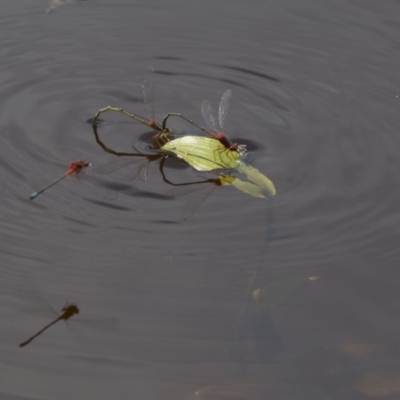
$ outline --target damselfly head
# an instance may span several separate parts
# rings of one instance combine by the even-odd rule
[[[77,168],[81,169],[87,167],[91,165],[91,163],[83,160],[78,159],[80,160],[78,160],[72,164],[76,165],[74,166]]]
[[[78,306],[72,303],[68,303],[62,308],[62,312],[65,313],[67,313],[72,315],[77,314],[79,313],[79,309]]]
[[[237,145],[237,149],[236,149],[240,157],[242,157],[246,155],[247,153],[247,148],[245,144],[240,144],[242,145]]]

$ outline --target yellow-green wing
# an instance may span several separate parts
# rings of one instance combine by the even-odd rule
[[[161,150],[170,152],[174,154],[185,161],[195,169],[197,170],[206,172],[221,169],[234,169],[238,167],[240,163],[240,158],[238,152],[233,150],[234,151],[228,149],[216,139],[200,136],[187,135],[177,139],[171,140],[161,147]]]
[[[263,189],[256,185],[250,182],[241,180],[240,178],[236,177],[232,177],[225,175],[221,174],[220,176],[220,180],[222,185],[229,184],[236,188],[237,189],[245,193],[254,197],[260,198],[264,198],[266,197]]]
[[[246,176],[248,180],[258,186],[262,192],[266,195],[274,196],[276,194],[276,190],[274,185],[272,181],[258,170],[255,168],[243,162],[241,162],[238,168],[238,171]]]
[[[263,189],[256,185],[250,182],[239,180],[241,179],[237,178],[230,184],[233,186],[237,189],[245,193],[254,197],[261,198],[265,198],[266,196]]]

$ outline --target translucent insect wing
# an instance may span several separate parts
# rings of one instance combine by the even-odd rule
[[[219,124],[221,128],[221,130],[223,130],[226,118],[228,114],[230,102],[232,95],[232,93],[230,89],[226,90],[221,99],[219,106]]]
[[[206,183],[202,184],[176,188],[172,189],[166,194],[173,197],[178,197],[190,194],[190,198],[182,208],[180,216],[180,220],[183,221],[189,219],[204,202],[217,186],[216,184],[212,183]]]
[[[146,116],[149,120],[153,120],[155,115],[154,92],[154,71],[153,67],[149,65],[146,70],[144,74],[142,86],[141,84],[140,89],[140,96],[143,100]]]
[[[102,165],[96,168],[94,168],[92,172],[96,174],[107,174],[111,173],[131,164],[142,162],[145,164],[148,160],[146,158],[142,157],[126,157],[124,158],[118,159]],[[138,170],[140,170],[142,166],[138,166]]]
[[[139,177],[140,180],[145,181],[147,180],[149,165],[149,160],[145,160],[147,161],[143,161],[143,164],[139,164],[137,169]]]
[[[218,132],[220,130],[217,124],[217,122],[210,103],[208,100],[204,100],[201,105],[201,110],[203,118],[207,125],[209,129],[210,129],[214,132]]]

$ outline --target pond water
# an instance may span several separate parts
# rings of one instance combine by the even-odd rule
[[[276,1],[160,1],[96,0],[60,2],[24,0],[3,2],[0,17],[0,133],[0,178],[1,338],[0,391],[2,399],[276,399],[295,400],[398,399],[400,394],[399,309],[400,175],[399,109],[400,97],[400,3],[394,0]],[[207,98],[215,108],[227,88],[234,92],[225,128],[233,141],[249,145],[248,162],[274,181],[277,195],[267,200],[251,197],[231,187],[216,188],[188,220],[182,222],[180,215],[193,194],[172,198],[166,195],[172,187],[163,181],[156,161],[149,166],[147,181],[129,180],[130,168],[102,177],[82,171],[79,179],[67,178],[30,203],[29,194],[59,177],[73,160],[83,159],[99,166],[115,159],[97,144],[90,122],[98,108],[113,105],[141,114],[139,88],[147,65],[155,66],[156,119],[161,120],[167,112],[179,112],[201,123],[200,103]],[[103,114],[98,133],[109,148],[132,153],[134,144],[146,147],[152,130],[116,113]],[[78,304],[80,313],[65,324],[62,320],[23,349],[17,346],[55,318],[23,311],[35,306],[31,286],[60,311],[66,301]],[[164,169],[174,183],[200,179],[202,175],[170,159]],[[117,329],[102,331],[95,325],[74,326],[72,336],[64,325],[95,316],[117,320]],[[186,134],[194,129],[176,118],[170,121],[174,131]]]

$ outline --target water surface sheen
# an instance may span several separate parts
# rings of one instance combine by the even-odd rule
[[[0,148],[1,318],[0,398],[5,399],[277,399],[294,400],[399,399],[399,235],[399,86],[400,2],[392,0],[280,1],[162,1],[94,0],[61,2],[48,13],[49,3],[43,0],[5,1],[0,16]],[[156,118],[160,120],[168,112],[180,112],[201,123],[200,102],[207,98],[215,108],[226,88],[234,93],[225,129],[234,142],[249,144],[248,161],[273,180],[278,191],[273,201],[257,200],[231,188],[217,188],[189,220],[180,222],[180,213],[191,195],[172,199],[165,195],[172,188],[161,180],[157,162],[151,163],[147,181],[129,180],[129,168],[103,178],[82,172],[79,180],[69,177],[30,203],[28,196],[64,172],[71,161],[81,158],[99,166],[114,159],[97,144],[89,122],[98,108],[113,104],[141,114],[139,88],[146,65],[154,65],[156,86]],[[150,129],[111,112],[103,115],[99,133],[109,147],[130,153],[133,143],[146,147]],[[67,300],[77,304],[81,312],[66,323],[61,321],[23,349],[17,346],[54,319],[54,315],[43,316],[31,293],[36,291],[59,311]],[[175,183],[198,179],[198,174],[169,159],[165,171]],[[111,318],[118,322],[116,329],[99,331],[96,325],[73,324],[88,317]],[[175,132],[188,132],[189,126],[179,120],[171,121]]]

